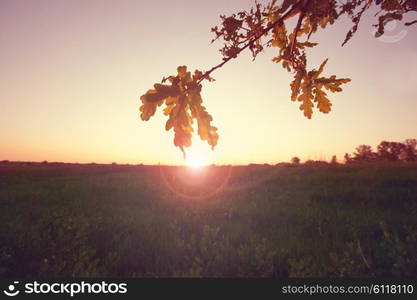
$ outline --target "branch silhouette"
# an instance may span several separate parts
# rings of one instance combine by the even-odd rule
[[[222,23],[212,29],[216,36],[212,41],[222,38],[223,46],[220,50],[223,57],[222,61],[205,72],[196,69],[193,74],[187,70],[187,66],[178,66],[177,74],[162,78],[162,84],[156,84],[141,97],[140,116],[142,120],[148,121],[155,113],[158,107],[165,105],[163,112],[168,118],[164,129],[174,131],[174,145],[178,147],[184,152],[184,147],[190,147],[193,130],[193,122],[196,121],[200,138],[205,141],[214,149],[218,141],[217,128],[211,125],[213,119],[202,104],[203,100],[201,96],[202,84],[203,80],[212,81],[211,74],[238,56],[247,48],[251,51],[253,59],[267,47],[274,47],[278,53],[271,61],[281,64],[283,68],[293,75],[293,80],[290,84],[291,90],[290,99],[295,102],[299,102],[299,108],[308,119],[312,118],[313,112],[317,110],[326,114],[332,110],[332,103],[328,96],[327,92],[336,93],[342,91],[342,85],[352,81],[348,78],[338,78],[334,75],[328,76],[322,75],[329,58],[325,58],[318,68],[307,69],[307,49],[319,45],[309,41],[311,35],[319,30],[333,24],[343,15],[351,19],[353,26],[345,36],[342,46],[351,40],[358,29],[361,19],[367,10],[373,5],[379,7],[376,37],[384,34],[385,25],[391,20],[402,20],[405,13],[417,11],[417,3],[413,0],[400,1],[394,0],[366,0],[362,1],[352,0],[343,2],[331,0],[282,0],[279,6],[276,0],[264,5],[256,2],[254,7],[249,11],[242,11],[227,17],[221,14]],[[298,19],[291,33],[287,32],[285,21],[299,14]],[[416,24],[417,20],[404,25]],[[267,42],[263,37],[271,37]]]
[[[199,84],[205,79],[209,78],[211,73],[216,70],[220,68],[224,65],[231,60],[235,58],[243,51],[252,45],[263,36],[278,25],[282,25],[284,21],[292,17],[300,12],[300,7],[304,2],[308,2],[310,0],[300,0],[295,4],[279,19],[268,26],[259,34],[252,40],[250,41],[244,46],[237,51],[236,55],[225,58],[223,62],[211,68],[210,70],[206,71],[198,81]],[[299,24],[296,26],[298,27],[301,25]]]

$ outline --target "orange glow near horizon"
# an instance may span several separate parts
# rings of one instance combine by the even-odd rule
[[[207,164],[204,164],[203,160],[199,158],[191,158],[186,160],[186,165],[194,169],[199,169]]]

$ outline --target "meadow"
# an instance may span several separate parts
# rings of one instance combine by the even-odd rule
[[[199,169],[137,165],[91,165],[40,163],[0,163],[0,277],[229,277],[417,277],[417,165],[410,163],[369,163],[344,165],[336,164],[221,166],[212,166]]]

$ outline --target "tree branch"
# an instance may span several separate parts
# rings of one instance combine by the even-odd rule
[[[304,0],[300,0],[295,4],[279,19],[268,26],[252,40],[247,43],[246,45],[239,49],[235,55],[227,58],[221,63],[213,67],[209,70],[204,73],[197,83],[199,83],[206,78],[208,78],[211,73],[217,69],[220,68],[228,62],[234,58],[235,58],[244,50],[250,46],[276,26],[278,25],[282,25],[284,21],[299,13],[301,11],[300,7]]]
[[[294,49],[295,46],[297,42],[297,36],[301,26],[302,22],[303,19],[305,15],[305,11],[302,11],[300,14],[296,27],[294,28],[293,35],[293,39],[291,43],[290,54],[292,56]],[[294,68],[296,68],[296,66],[294,66],[294,62],[291,58],[291,62]]]

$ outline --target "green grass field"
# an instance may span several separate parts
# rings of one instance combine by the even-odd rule
[[[288,277],[417,277],[417,164],[313,165],[281,166],[211,167],[200,170],[175,167],[105,165],[32,164],[2,163],[0,167],[0,277]]]

